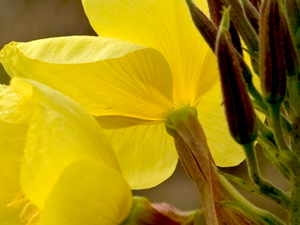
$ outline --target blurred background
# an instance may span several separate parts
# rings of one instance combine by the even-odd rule
[[[0,48],[11,41],[28,41],[42,38],[72,35],[96,35],[85,16],[80,0],[0,0]],[[153,202],[167,202],[182,210],[192,210],[200,207],[200,200],[195,186],[182,167],[180,162],[174,174],[167,181],[156,187],[151,189],[140,191],[134,191],[134,195],[138,195],[145,196]],[[287,191],[289,187],[287,182],[281,175],[276,168],[274,168],[264,156],[260,148],[257,152],[260,164],[262,175],[270,180],[277,186]],[[282,219],[286,221],[287,217],[286,213],[280,207],[261,197],[254,194],[249,194],[237,187],[247,198],[261,208],[268,209]],[[238,167],[222,169],[223,171],[232,173],[241,177],[248,181],[246,162],[241,163]],[[0,83],[9,84],[9,78],[0,64]]]
[[[28,41],[36,39],[51,37],[71,35],[97,35],[90,26],[86,17],[85,16],[80,0],[0,0],[0,48],[11,41]],[[8,83],[8,77],[5,73],[2,67],[0,69],[0,82]]]

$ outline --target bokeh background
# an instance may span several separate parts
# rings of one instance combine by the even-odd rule
[[[80,0],[0,0],[0,48],[11,41],[28,41],[42,38],[72,35],[96,35],[89,23],[84,13]],[[182,167],[180,162],[174,174],[167,181],[156,187],[151,189],[140,191],[133,191],[134,195],[140,195],[145,196],[153,202],[167,202],[182,210],[192,210],[200,207],[200,199],[195,186]],[[289,189],[288,184],[278,171],[270,163],[263,155],[262,150],[258,149],[257,153],[260,160],[260,166],[262,175],[270,180],[276,185],[286,191]],[[286,213],[280,207],[261,197],[253,194],[249,194],[237,187],[248,199],[260,207],[271,211],[286,222],[287,217]],[[249,181],[247,174],[247,168],[245,162],[236,167],[223,169],[221,170],[235,174]],[[9,84],[9,78],[0,64],[0,83]]]
[[[11,41],[28,41],[36,39],[51,37],[71,35],[97,35],[90,26],[86,17],[85,16],[80,0],[0,0],[0,48]],[[0,82],[8,82],[8,77],[5,73],[2,67],[0,69]]]

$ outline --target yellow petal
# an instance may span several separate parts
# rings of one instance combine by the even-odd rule
[[[218,78],[216,62],[213,54],[197,30],[193,23],[187,6],[184,0],[174,0],[164,1],[150,0],[146,1],[134,0],[83,0],[84,9],[92,26],[100,36],[106,36],[118,38],[154,48],[161,52],[168,62],[172,72],[174,84],[174,103],[179,106],[194,105],[198,97],[212,88]],[[199,6],[207,11],[206,1],[198,1]]]
[[[19,225],[24,224],[20,219],[19,215],[22,209],[17,209],[12,206],[7,206],[12,203],[17,194],[20,190],[19,181],[19,167],[20,163],[13,160],[4,159],[0,159],[0,225]]]
[[[121,223],[129,213],[132,199],[130,189],[128,185],[120,174],[113,169],[92,160],[81,160],[73,163],[66,168],[52,190],[46,203],[40,219],[40,224],[47,225],[84,225],[115,225]]]
[[[28,126],[27,125],[29,119],[33,111],[34,107],[33,103],[28,99],[26,93],[25,95],[21,95],[12,90],[11,91],[11,87],[4,85],[0,85],[0,157],[8,158],[16,160],[20,160],[23,156],[23,152],[24,144]],[[26,91],[24,88],[24,94]]]
[[[153,187],[161,183],[172,175],[177,164],[178,156],[171,136],[167,134],[164,123],[148,125],[143,125],[120,129],[112,130],[105,130],[105,132],[108,136],[115,150],[123,175],[129,183],[132,189],[143,189]]]
[[[166,116],[173,107],[172,96],[172,76],[168,65],[164,58],[160,53],[153,49],[116,39],[97,37],[78,36],[74,37],[54,38],[35,41],[27,43],[11,43],[5,46],[1,53],[1,61],[8,73],[12,76],[19,76],[35,80],[44,83],[53,88],[74,99],[79,103],[90,113],[94,115],[117,115],[133,117],[149,120],[160,120]]]
[[[0,120],[8,123],[21,124],[27,124],[30,117],[31,117],[35,107],[33,102],[29,99],[32,93],[31,92],[31,87],[26,85],[22,85],[22,94],[20,94],[16,91],[10,86],[4,85],[0,85]]]
[[[23,153],[25,138],[27,131],[28,126],[24,124],[18,124],[8,123],[0,120],[0,158],[5,158],[17,160],[21,160]]]
[[[21,94],[30,87],[32,95],[30,99],[36,103],[35,111],[29,121],[29,125],[21,168],[21,185],[25,194],[39,209],[43,209],[44,203],[48,196],[53,186],[65,168],[75,160],[82,159],[91,159],[95,160],[100,164],[102,163],[120,172],[118,164],[112,148],[106,137],[105,137],[99,124],[73,100],[50,88],[34,81],[25,80],[18,78],[13,78],[11,84],[11,89],[17,91]]]
[[[239,144],[234,141],[229,132],[222,104],[222,99],[221,95],[220,86],[216,85],[212,90],[202,97],[197,106],[198,116],[199,120],[203,127],[205,132],[210,150],[214,160],[217,166],[224,167],[236,166],[242,162],[245,158],[243,148]]]

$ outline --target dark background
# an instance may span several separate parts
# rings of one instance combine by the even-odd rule
[[[20,42],[49,37],[84,34],[87,35],[97,35],[90,26],[86,17],[85,16],[80,0],[0,0],[0,48],[11,41],[18,41]],[[7,83],[9,78],[8,78],[1,65],[0,72],[0,83]]]

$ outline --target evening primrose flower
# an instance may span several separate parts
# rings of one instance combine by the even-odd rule
[[[168,178],[173,172],[179,159],[172,139],[165,130],[165,121],[175,110],[187,107],[193,107],[197,108],[199,119],[204,128],[213,158],[218,166],[235,166],[245,159],[243,150],[235,144],[229,134],[221,104],[221,95],[218,84],[218,72],[215,58],[208,46],[199,34],[193,23],[187,7],[184,0],[159,1],[155,0],[144,1],[136,0],[84,0],[83,5],[90,22],[100,37],[78,36],[53,38],[23,43],[13,42],[5,46],[1,53],[0,59],[7,72],[12,76],[19,76],[36,80],[46,84],[73,98],[98,120],[109,137],[116,152],[122,172],[133,189],[139,189],[153,187]],[[194,2],[204,11],[208,11],[205,1],[198,0]]]
[[[50,88],[34,81],[18,78],[13,78],[10,86],[0,86],[0,179],[0,225],[17,224],[24,224],[28,225],[39,224],[63,225],[68,224],[77,225],[88,224],[93,225],[98,224],[113,225],[121,223],[129,213],[132,199],[129,186],[122,176],[112,148],[98,123],[73,100]]]

